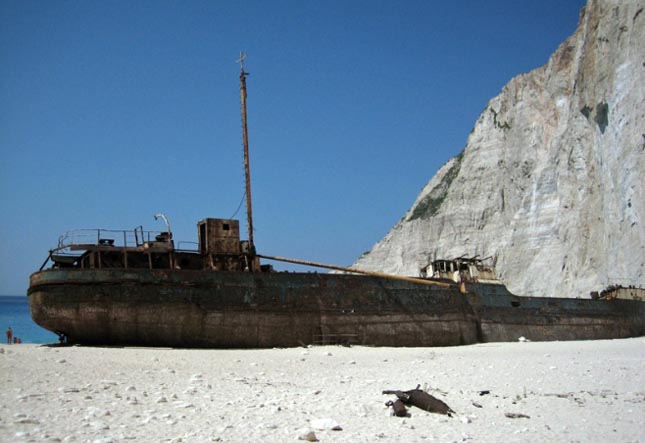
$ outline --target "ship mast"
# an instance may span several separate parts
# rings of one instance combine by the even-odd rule
[[[240,51],[240,56],[237,62],[240,64],[240,84],[242,123],[242,130],[244,154],[245,184],[246,187],[245,191],[247,212],[247,227],[248,233],[249,249],[252,255],[255,255],[255,250],[253,236],[252,209],[251,187],[250,176],[250,168],[248,140],[246,101],[247,94],[246,89],[246,77],[250,73],[245,72],[243,62],[247,55]]]

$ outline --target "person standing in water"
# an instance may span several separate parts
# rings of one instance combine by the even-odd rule
[[[6,332],[7,342],[8,344],[12,344],[13,342],[12,337],[13,339],[13,332],[11,328],[12,327],[9,327]]]

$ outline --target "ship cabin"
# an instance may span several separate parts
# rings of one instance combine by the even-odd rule
[[[175,246],[169,223],[166,231],[144,231],[142,226],[129,230],[113,230],[99,229],[70,231],[59,237],[58,246],[50,251],[47,259],[41,267],[42,271],[51,260],[52,268],[109,269],[155,269],[233,271],[243,272],[270,271],[270,266],[261,266],[254,250],[247,240],[240,240],[239,221],[232,219],[207,218],[197,223],[198,242],[180,242]]]
[[[419,271],[422,278],[430,278],[444,280],[449,280],[458,283],[466,282],[471,283],[479,283],[502,284],[496,275],[495,270],[496,257],[489,257],[481,259],[477,257],[461,257],[453,259],[441,259],[433,261]]]

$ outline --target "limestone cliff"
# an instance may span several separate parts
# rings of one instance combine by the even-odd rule
[[[546,65],[511,80],[497,97],[493,98],[479,117],[462,153],[445,164],[423,189],[406,215],[371,251],[357,260],[356,267],[405,275],[418,275],[419,267],[434,258],[499,254],[497,271],[510,290],[520,295],[583,297],[610,284],[645,285],[645,0],[590,0],[582,11],[577,31],[558,48]]]

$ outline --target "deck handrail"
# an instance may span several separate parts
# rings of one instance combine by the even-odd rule
[[[140,246],[144,242],[150,242],[155,240],[156,236],[162,233],[162,231],[143,231],[140,226],[132,230],[119,230],[99,228],[93,229],[76,229],[68,231],[61,235],[58,240],[58,246],[51,251],[58,251],[70,248],[76,246],[90,245],[95,246],[132,247]]]

